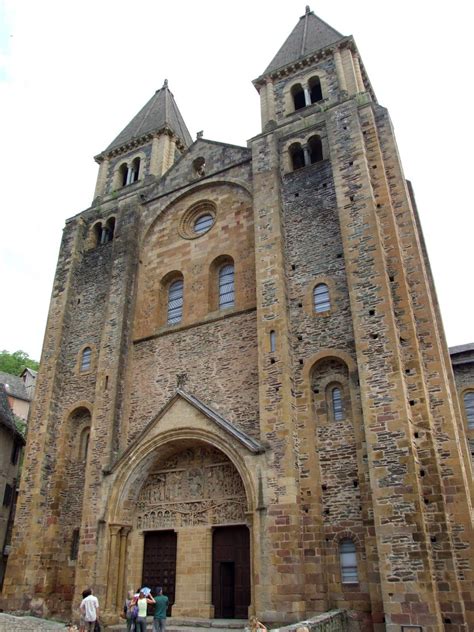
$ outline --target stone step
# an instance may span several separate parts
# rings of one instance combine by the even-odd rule
[[[244,630],[248,622],[243,619],[209,619],[187,618],[168,617],[166,621],[166,626],[167,632],[204,632],[208,631],[213,632],[235,632],[240,630]],[[122,623],[117,625],[107,626],[107,632],[125,632],[126,628],[125,624]],[[148,617],[147,632],[151,632],[152,628],[152,620]]]

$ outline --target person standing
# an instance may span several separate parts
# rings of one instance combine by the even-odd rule
[[[80,605],[80,609],[81,615],[84,621],[85,627],[85,632],[94,632],[95,624],[99,617],[99,603],[97,597],[94,596],[91,588],[87,590],[88,595],[83,599]]]
[[[147,615],[147,604],[155,604],[155,599],[149,593],[149,589],[145,594],[144,589],[141,589],[137,599],[134,598],[134,604],[136,603],[138,610],[138,615],[135,624],[135,632],[146,632],[147,623],[146,619]]]
[[[166,628],[166,622],[167,612],[169,601],[168,597],[164,595],[161,587],[156,587],[155,610],[153,620],[153,632],[165,632]]]

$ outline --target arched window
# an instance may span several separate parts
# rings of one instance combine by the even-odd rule
[[[304,90],[301,84],[295,84],[291,89],[291,94],[293,99],[294,109],[296,111],[305,107],[306,104]]]
[[[201,234],[208,231],[214,223],[214,219],[212,215],[208,213],[206,213],[197,218],[194,224],[194,233]]]
[[[276,333],[273,329],[271,332],[270,330],[270,351],[271,353],[275,353],[276,349]]]
[[[344,419],[344,411],[341,388],[337,387],[333,387],[331,391],[331,400],[333,416],[334,421],[340,421]]]
[[[219,271],[219,309],[226,309],[234,306],[235,302],[234,279],[234,264],[224,264]]]
[[[324,160],[323,159],[322,142],[320,136],[313,136],[308,140],[308,144],[311,164]]]
[[[120,176],[120,185],[123,187],[127,185],[128,183],[128,166],[125,162],[120,166],[119,170]]]
[[[467,423],[467,427],[469,430],[474,429],[474,391],[469,391],[464,394],[464,406]]]
[[[315,103],[323,99],[321,85],[319,77],[316,76],[311,78],[308,83],[310,93],[311,103]]]
[[[140,165],[140,159],[141,158],[137,157],[133,160],[132,165],[129,174],[129,179],[128,184],[132,184],[138,181],[139,177]]]
[[[184,284],[183,279],[178,279],[170,284],[168,291],[168,313],[167,324],[176,324],[181,322],[183,313],[183,300]]]
[[[339,551],[341,571],[341,580],[343,584],[354,583],[358,583],[358,575],[356,549],[354,542],[350,539],[342,539],[339,545]]]
[[[293,143],[289,148],[290,158],[291,156],[292,170],[294,171],[305,166],[304,152],[302,148],[300,143]]]
[[[115,217],[109,217],[106,224],[105,223],[105,227],[107,230],[107,241],[111,241],[114,237],[115,229]]]
[[[90,370],[91,366],[92,349],[89,347],[85,347],[82,352],[80,367],[80,372],[85,372]]]
[[[329,289],[327,285],[323,283],[316,285],[313,291],[313,298],[314,310],[316,313],[320,313],[325,312],[330,310],[330,300]]]

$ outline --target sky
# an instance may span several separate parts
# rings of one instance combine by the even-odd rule
[[[259,96],[251,82],[262,73],[305,11],[305,3],[292,0],[199,0],[164,1],[155,0],[0,0],[0,210],[0,272],[2,283],[0,318],[0,349],[23,350],[36,360],[40,356],[54,274],[64,220],[91,206],[98,169],[93,157],[110,143],[166,79],[193,138],[200,129],[208,139],[241,145],[260,131]],[[436,0],[317,0],[310,9],[344,35],[353,34],[378,100],[391,114],[406,177],[413,183],[449,345],[474,342],[474,301],[472,288],[474,216],[470,184],[474,177],[473,72],[474,50],[470,33],[474,8],[467,0],[440,1]]]

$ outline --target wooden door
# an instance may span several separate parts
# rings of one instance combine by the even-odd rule
[[[212,595],[216,618],[235,618],[248,619],[248,607],[250,603],[250,557],[249,534],[248,528],[244,526],[217,527],[213,533]]]
[[[163,594],[169,597],[168,617],[171,615],[171,607],[174,602],[175,598],[176,560],[177,534],[173,531],[153,531],[155,532],[145,532],[142,586],[146,586],[152,589],[152,594],[155,595],[155,590],[157,586],[161,586],[163,590]],[[149,614],[152,614],[155,607],[151,606]]]

